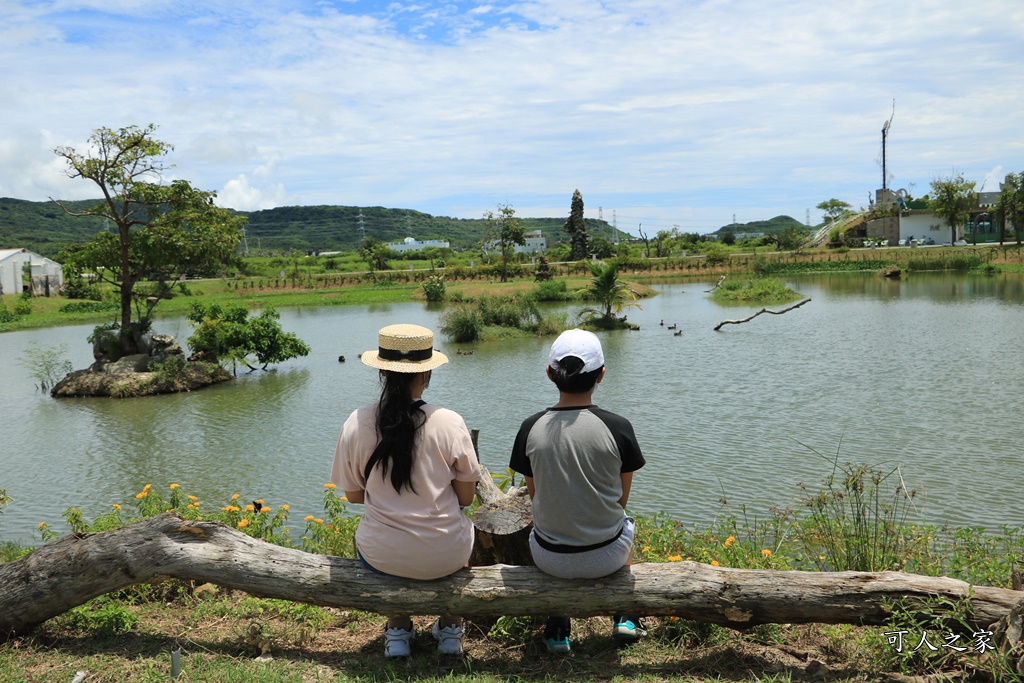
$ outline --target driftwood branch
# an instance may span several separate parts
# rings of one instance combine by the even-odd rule
[[[731,324],[739,324],[747,322],[762,314],[767,313],[775,315],[780,315],[800,307],[812,300],[808,298],[794,305],[779,311],[770,310],[766,308],[763,308],[759,311],[746,318],[738,320],[726,320],[721,322],[715,326],[714,331],[719,331],[724,325]]]
[[[943,614],[945,601],[967,600],[969,622],[984,628],[1005,616],[1021,601],[1021,594],[1007,589],[973,586],[958,580],[892,572],[843,572],[831,573],[729,569],[689,562],[637,564],[598,580],[564,580],[545,575],[535,568],[502,565],[465,569],[438,581],[414,581],[372,573],[356,560],[318,555],[265,543],[219,523],[187,521],[169,512],[111,532],[68,535],[0,568],[0,640],[22,633],[97,596],[136,584],[167,579],[213,583],[257,596],[382,613],[457,614],[468,616],[519,616],[556,613],[579,617],[624,613],[657,616],[671,615],[738,628],[765,623],[829,623],[884,624],[892,601],[903,599],[920,605],[936,618]]]
[[[722,275],[716,284],[712,289],[706,290],[705,289],[705,293],[709,293],[714,291],[720,287],[725,280],[726,279],[726,275]]]

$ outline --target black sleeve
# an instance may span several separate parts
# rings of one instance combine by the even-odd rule
[[[625,418],[617,414],[593,406],[589,409],[604,422],[611,432],[617,444],[622,462],[621,472],[631,472],[641,469],[646,463],[637,440],[632,424]]]
[[[523,422],[515,439],[512,450],[509,467],[516,472],[528,477],[533,477],[532,469],[526,449],[529,434],[534,424],[544,415],[546,411],[541,411],[528,418]]]

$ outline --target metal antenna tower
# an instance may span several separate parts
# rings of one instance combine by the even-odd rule
[[[887,189],[887,171],[886,148],[887,135],[895,113],[895,100],[893,100],[893,109],[890,117],[883,126],[882,131],[882,188],[883,190]]]
[[[361,231],[362,239],[366,239],[366,233],[364,221],[364,217],[361,208],[357,217],[359,229]]]

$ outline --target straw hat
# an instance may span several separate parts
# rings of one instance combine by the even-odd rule
[[[378,369],[403,373],[415,373],[430,370],[448,362],[447,356],[433,349],[433,332],[427,328],[418,325],[406,324],[396,324],[379,329],[379,349],[363,352],[360,357],[364,364]]]

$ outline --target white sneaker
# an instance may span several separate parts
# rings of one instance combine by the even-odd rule
[[[433,638],[438,641],[438,651],[443,654],[461,654],[463,651],[463,645],[464,627],[457,625],[452,625],[440,628],[440,618],[434,622],[432,629]]]
[[[397,628],[390,628],[385,631],[385,658],[409,657],[411,654],[411,643],[415,635],[414,629],[405,629]]]

